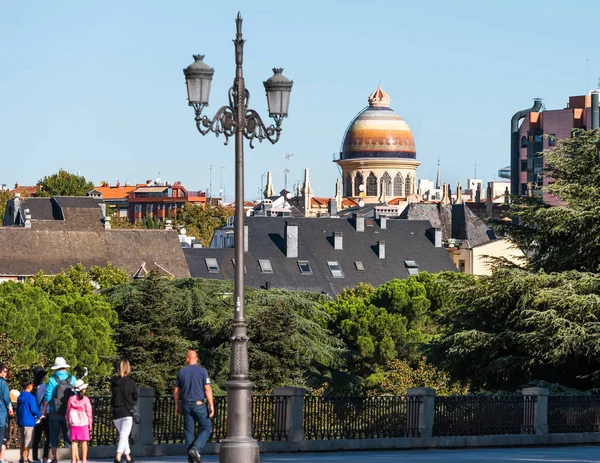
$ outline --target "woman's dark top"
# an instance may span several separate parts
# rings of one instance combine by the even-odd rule
[[[138,398],[138,394],[135,382],[128,377],[121,377],[117,376],[110,379],[110,381],[112,396],[111,402],[113,413],[113,418],[116,419],[123,418],[131,416],[130,410],[133,409],[137,402]]]

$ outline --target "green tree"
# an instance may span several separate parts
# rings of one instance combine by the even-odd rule
[[[424,285],[413,277],[406,280],[395,279],[377,288],[364,284],[341,293],[336,300],[325,305],[327,311],[331,316],[330,328],[341,336],[351,352],[348,362],[350,371],[364,378],[374,373],[382,371],[390,361],[397,358],[407,360],[416,359],[420,356],[419,347],[431,338],[431,321],[428,311],[430,305]]]
[[[6,209],[6,207],[9,200],[13,198],[13,194],[10,191],[6,190],[0,190],[0,225],[1,227],[3,222]]]
[[[185,227],[187,235],[196,237],[201,242],[204,247],[210,246],[214,230],[219,227],[227,224],[228,218],[233,216],[233,208],[220,205],[213,207],[209,205],[195,205],[187,202],[184,207],[175,219],[175,224],[177,228]]]
[[[191,347],[191,343],[182,336],[176,310],[174,289],[170,281],[159,276],[157,272],[151,271],[146,279],[134,281],[128,284],[110,288],[105,294],[119,315],[119,323],[116,330],[115,340],[117,344],[119,357],[130,361],[132,365],[132,378],[141,386],[153,387],[159,394],[168,394],[172,389],[172,385],[178,369],[183,366],[187,350]]]
[[[130,279],[128,272],[123,268],[117,268],[109,261],[105,267],[92,266],[89,271],[89,275],[90,279],[99,285],[101,289],[107,289],[114,286],[127,283]]]
[[[114,359],[115,347],[112,337],[112,328],[117,320],[116,314],[105,300],[99,295],[90,294],[82,295],[76,292],[57,295],[48,293],[40,286],[10,282],[0,284],[0,333],[5,333],[18,349],[13,358],[14,364],[22,370],[36,364],[42,364],[58,356],[64,356],[72,367],[79,372],[85,367],[90,368],[90,379],[94,381],[107,375],[111,370]]]
[[[511,214],[518,218],[518,223],[496,221],[492,223],[495,228],[509,237],[527,255],[529,265],[532,269],[550,272],[573,270],[596,272],[600,271],[600,168],[598,156],[598,148],[600,141],[600,130],[574,130],[570,138],[558,141],[555,149],[542,152],[546,171],[551,175],[553,182],[543,190],[553,195],[563,203],[558,206],[551,206],[543,202],[541,196],[513,198]]]
[[[467,386],[456,381],[454,381],[448,373],[435,367],[427,362],[426,358],[422,358],[415,366],[406,361],[395,359],[389,362],[384,371],[374,374],[367,378],[365,384],[368,394],[373,395],[405,395],[408,388],[423,387],[434,388],[439,396],[457,395],[462,395],[467,394],[469,390]]]
[[[40,197],[59,196],[86,196],[89,191],[93,189],[93,183],[86,180],[84,176],[72,174],[62,169],[59,169],[58,173],[43,177],[38,183],[38,190],[36,195]]]
[[[453,288],[456,304],[446,315],[446,329],[429,358],[437,366],[450,372],[454,378],[471,383],[474,389],[510,390],[535,380],[543,380],[580,389],[587,389],[600,385],[600,279],[600,275],[573,271],[553,274],[533,273],[516,269],[500,269],[490,276],[479,277],[476,281],[458,280]]]

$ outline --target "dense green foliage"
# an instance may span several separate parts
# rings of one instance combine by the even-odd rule
[[[570,138],[558,141],[555,149],[542,152],[546,171],[551,173],[553,181],[544,191],[553,195],[563,203],[559,206],[550,206],[544,203],[540,197],[514,198],[510,213],[519,219],[516,224],[500,220],[494,223],[495,228],[504,233],[521,249],[527,254],[529,265],[533,270],[551,272],[574,270],[593,272],[600,272],[600,167],[598,153],[600,129],[595,131],[575,130]]]
[[[43,177],[38,183],[38,190],[36,194],[38,197],[61,196],[86,196],[88,192],[93,189],[93,183],[86,180],[84,176],[73,174],[61,169],[57,173]]]
[[[450,372],[455,378],[471,382],[475,389],[514,389],[533,380],[543,380],[560,383],[567,386],[586,389],[600,385],[600,321],[600,275],[572,271],[553,274],[535,273],[514,269],[501,269],[493,275],[479,278],[475,283],[463,283],[454,287],[455,305],[446,315],[446,330],[439,340],[436,363]]]
[[[13,195],[10,191],[6,190],[0,190],[0,226],[1,226],[3,222],[7,204],[10,199],[12,199]]]
[[[196,237],[197,240],[201,242],[204,247],[208,247],[210,245],[215,228],[226,225],[229,217],[233,216],[234,211],[231,207],[227,207],[220,205],[213,207],[208,204],[203,206],[186,203],[182,211],[180,211],[175,219],[175,225],[178,229],[182,227],[186,229],[187,235]]]
[[[11,282],[0,284],[0,330],[16,349],[10,356],[16,375],[20,376],[32,365],[45,363],[57,356],[64,356],[76,371],[82,371],[83,367],[90,368],[90,378],[94,380],[106,376],[112,369],[115,351],[115,345],[112,336],[112,326],[117,322],[117,316],[102,296],[93,294],[81,294],[73,291],[62,294],[51,294],[38,286]]]

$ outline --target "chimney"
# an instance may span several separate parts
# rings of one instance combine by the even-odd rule
[[[15,190],[19,188],[19,183],[16,182],[15,185]]]
[[[166,219],[165,224],[165,225],[164,229],[168,231],[172,230],[173,229],[172,224],[172,220],[170,219]]]
[[[357,232],[364,232],[364,225],[365,227],[364,220],[364,216],[359,216],[358,214],[354,214],[355,224],[355,228]]]
[[[334,245],[334,249],[337,250],[343,250],[343,236],[341,232],[334,232],[333,235]]]
[[[591,92],[591,126],[592,130],[596,129],[600,127],[599,97],[600,90],[595,90]]]
[[[244,225],[244,252],[247,253],[248,251],[248,225]]]
[[[298,225],[288,224],[286,221],[285,230],[286,253],[286,257],[291,258],[298,258]]]
[[[457,187],[457,191],[455,204],[463,204],[462,195],[462,188],[460,184],[460,182],[458,182]]]
[[[492,217],[493,211],[493,188],[491,183],[488,183],[487,189],[486,200],[486,214],[488,218]]]
[[[383,217],[380,217],[380,228],[383,229],[387,229],[387,218],[385,216],[381,216]]]
[[[25,219],[24,228],[29,229],[33,228],[32,227],[31,220],[31,216],[28,212],[26,215],[25,213]]]
[[[434,228],[434,245],[437,249],[438,248],[442,247],[442,229],[440,228]]]
[[[378,242],[378,251],[379,259],[385,259],[385,241],[381,240],[379,241]]]
[[[443,185],[443,192],[442,196],[441,203],[442,204],[446,205],[451,203],[451,200],[449,190],[449,185],[445,183]]]
[[[328,200],[328,211],[331,217],[337,215],[338,210],[337,203],[336,199],[332,199],[334,198]]]
[[[110,218],[109,216],[105,216],[104,219],[104,229],[106,230],[110,230],[111,228]]]
[[[478,205],[481,201],[481,186],[478,184],[477,186],[475,200]]]
[[[508,187],[506,187],[504,195],[504,202],[507,206],[510,202],[510,193]]]

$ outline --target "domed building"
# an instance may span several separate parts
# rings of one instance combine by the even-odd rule
[[[389,95],[379,86],[368,98],[369,106],[360,112],[353,120],[345,133],[339,160],[334,161],[342,168],[343,197],[348,198],[361,199],[366,203],[383,203],[395,198],[405,198],[416,193],[416,170],[420,163],[416,158],[416,148],[412,133],[406,122],[391,108]]]

